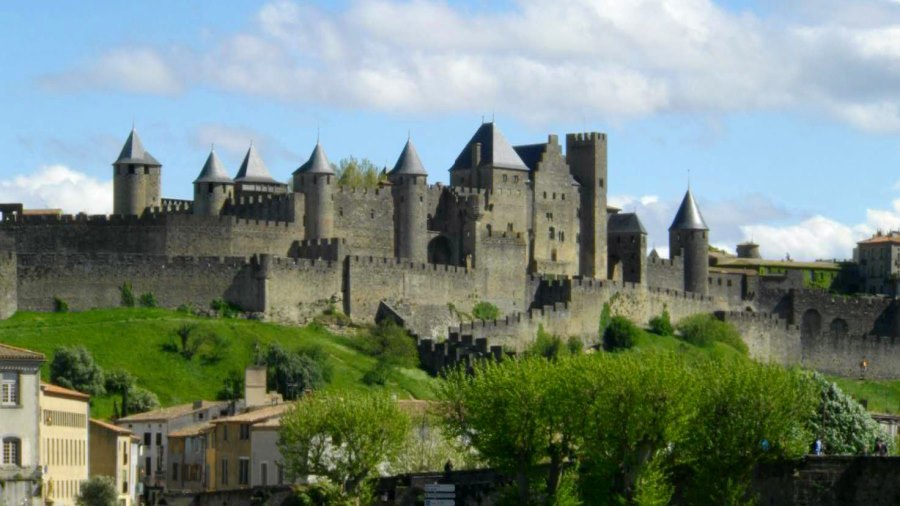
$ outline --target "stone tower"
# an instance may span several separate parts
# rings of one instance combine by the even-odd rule
[[[670,258],[681,257],[684,265],[684,291],[708,295],[709,251],[708,234],[709,230],[689,188],[669,229]]]
[[[234,183],[221,163],[214,150],[211,150],[200,174],[194,182],[194,215],[218,216],[228,200],[233,198],[234,188]]]
[[[460,153],[450,170],[450,182],[453,186],[482,188],[487,190],[502,189],[522,189],[529,180],[529,169],[493,121],[482,124]]]
[[[617,212],[609,215],[608,220],[608,279],[628,283],[643,284],[646,280],[646,268],[647,248],[646,244],[647,232],[636,213],[621,213]]]
[[[607,275],[607,248],[605,243],[607,236],[607,139],[605,134],[595,132],[566,135],[566,158],[573,176],[581,184],[580,201],[580,238],[579,273],[583,276],[604,279]]]
[[[333,187],[336,183],[335,173],[321,145],[317,143],[308,160],[293,173],[293,180],[294,192],[302,193],[305,197],[304,214],[305,238],[310,239],[334,238],[334,214]]]
[[[234,179],[234,191],[238,199],[245,196],[260,196],[286,193],[287,189],[287,185],[272,178],[267,168],[255,147],[251,144]]]
[[[160,184],[161,164],[145,150],[136,131],[133,127],[117,159],[113,164],[114,172],[113,178],[114,191],[113,213],[119,215],[142,215],[145,209],[155,207],[161,207],[161,191]]]
[[[411,140],[408,140],[395,165],[388,175],[392,188],[394,206],[395,256],[417,262],[427,262],[427,210],[425,201],[427,190],[427,172],[424,168]]]

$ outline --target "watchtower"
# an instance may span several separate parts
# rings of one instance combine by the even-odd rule
[[[644,283],[646,279],[646,268],[647,248],[646,244],[647,232],[636,213],[621,213],[617,212],[609,215],[608,220],[608,279],[639,284]]]
[[[234,191],[238,199],[244,196],[283,194],[287,192],[287,185],[272,178],[267,168],[252,142],[234,179]]]
[[[146,208],[159,207],[161,204],[161,190],[160,186],[161,164],[145,150],[136,131],[133,127],[117,159],[113,164],[114,172],[113,178],[114,192],[113,213],[119,215],[142,215]]]
[[[605,243],[607,236],[607,139],[605,134],[597,132],[566,134],[566,158],[573,176],[581,185],[580,200],[580,275],[602,279],[607,276],[607,249]]]
[[[670,258],[682,257],[684,268],[684,290],[690,292],[708,294],[709,258],[708,228],[689,188],[669,229]]]
[[[234,197],[234,183],[221,163],[214,150],[212,148],[198,178],[194,181],[194,215],[218,216],[228,200]]]
[[[403,149],[394,167],[387,176],[392,186],[394,205],[395,257],[407,259],[417,262],[425,262],[427,258],[427,209],[425,201],[427,190],[427,173],[410,138]]]
[[[317,142],[308,160],[293,173],[293,182],[294,192],[302,193],[305,197],[304,212],[304,223],[307,239],[334,238],[334,215],[333,186],[336,182],[336,176],[322,146]]]

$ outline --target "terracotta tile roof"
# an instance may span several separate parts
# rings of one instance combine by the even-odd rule
[[[0,344],[0,359],[9,360],[36,360],[43,361],[47,359],[43,354],[29,350],[1,343]]]
[[[212,423],[208,421],[190,425],[168,434],[168,437],[173,437],[178,438],[196,436],[201,434],[213,427]]]
[[[121,427],[112,424],[101,420],[94,419],[90,419],[90,423],[98,426],[110,431],[120,434],[124,435],[135,436],[131,430]]]
[[[189,403],[162,408],[142,413],[134,414],[116,420],[116,423],[142,422],[153,421],[166,421],[171,419],[189,415],[194,412],[208,409],[212,407],[223,407],[227,405],[226,401],[216,402],[218,401],[199,401],[200,407],[195,407],[195,403]]]
[[[889,234],[889,235],[874,236],[874,237],[858,242],[858,245],[887,244],[887,243],[896,244],[900,244],[900,235]]]
[[[263,407],[234,415],[229,417],[224,417],[212,420],[212,423],[254,423],[281,416],[285,411],[294,405],[293,403],[284,403],[275,405]]]
[[[49,383],[41,382],[41,390],[47,395],[74,398],[80,400],[90,400],[90,395],[74,390],[55,385]]]
[[[257,423],[252,426],[251,430],[276,430],[280,429],[281,425],[281,417],[273,418]]]
[[[728,257],[718,257],[715,267],[732,269],[733,268],[746,268],[773,267],[789,269],[813,269],[836,270],[840,270],[840,264],[836,262],[826,261],[818,261],[810,262],[779,260],[773,260],[750,258]]]

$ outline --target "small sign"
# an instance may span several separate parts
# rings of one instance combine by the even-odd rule
[[[455,493],[455,484],[427,484],[423,486],[426,494],[433,493]]]
[[[429,499],[425,498],[425,506],[455,506],[456,503],[454,499]]]

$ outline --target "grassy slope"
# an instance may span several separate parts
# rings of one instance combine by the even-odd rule
[[[858,400],[866,400],[868,404],[868,410],[877,413],[900,413],[900,381],[894,380],[863,380],[848,378],[828,377],[833,381],[845,392]]]
[[[104,370],[122,368],[137,376],[140,385],[156,393],[164,406],[202,399],[214,399],[229,371],[241,371],[252,360],[256,341],[263,347],[275,340],[292,349],[319,345],[330,357],[335,372],[328,389],[369,389],[361,381],[362,375],[374,365],[374,360],[347,345],[348,340],[314,327],[287,327],[247,320],[200,318],[164,309],[122,308],[62,314],[44,313],[19,313],[10,319],[0,322],[0,342],[39,351],[48,356],[48,363],[56,347],[78,343],[86,346]],[[197,323],[199,331],[213,332],[227,340],[229,345],[222,360],[214,364],[204,364],[198,356],[189,362],[177,354],[163,351],[163,346],[171,340],[176,328],[186,323]],[[433,380],[422,370],[397,370],[385,388],[403,398],[431,398]],[[92,411],[94,416],[107,417],[112,414],[112,397],[95,399]],[[42,373],[44,380],[49,379],[49,365],[45,364]]]

